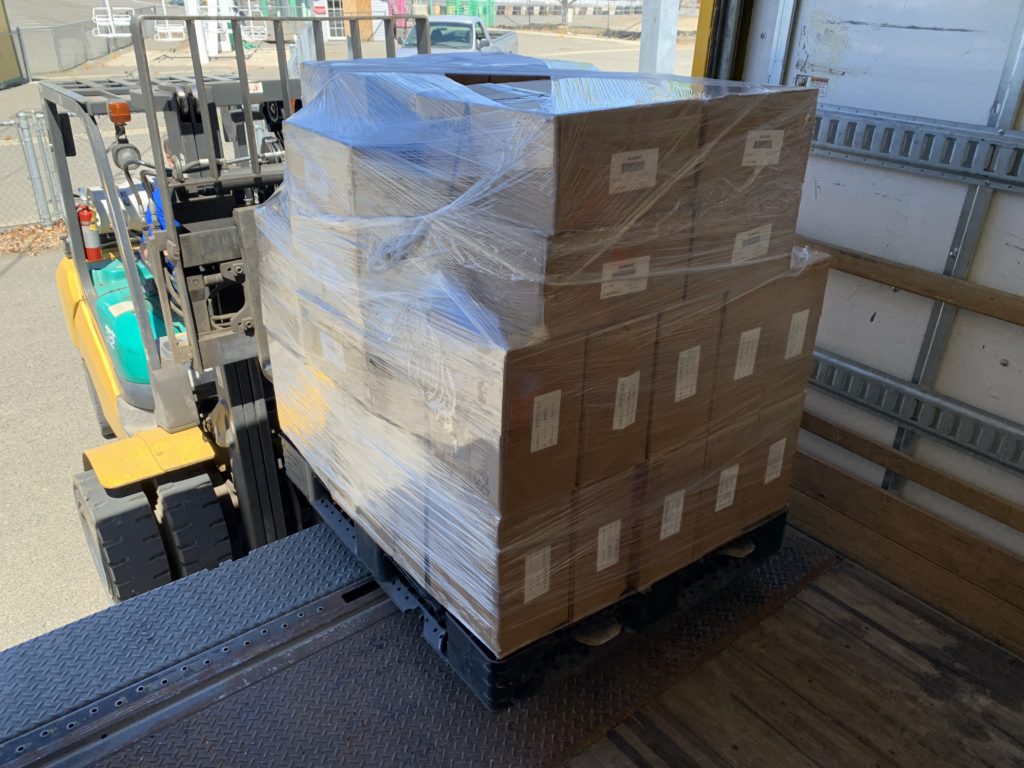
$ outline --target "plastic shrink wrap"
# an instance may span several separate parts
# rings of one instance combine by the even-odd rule
[[[303,74],[307,104],[285,123],[286,179],[280,191],[259,210],[262,298],[281,426],[350,516],[497,656],[503,656],[685,566],[778,512],[785,504],[826,270],[792,254],[795,222],[814,118],[815,92],[680,78],[601,73],[513,56],[418,56],[392,61],[307,64]]]

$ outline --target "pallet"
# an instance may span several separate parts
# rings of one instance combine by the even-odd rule
[[[402,569],[336,503],[299,452],[289,442],[283,440],[285,473],[324,523],[362,563],[392,601],[402,612],[417,611],[421,614],[423,638],[469,688],[490,709],[502,709],[535,692],[544,682],[576,671],[620,647],[630,636],[667,616],[695,605],[745,574],[779,550],[786,525],[787,509],[780,510],[738,537],[753,542],[754,552],[740,559],[712,553],[619,602],[498,660],[464,625]],[[611,618],[624,630],[608,642],[595,647],[582,644],[575,636],[579,628],[608,622]]]

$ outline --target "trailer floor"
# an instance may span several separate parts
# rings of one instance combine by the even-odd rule
[[[120,661],[117,652],[102,657],[130,686],[114,691],[112,674],[97,682],[95,701],[71,712],[44,688],[43,655],[23,650],[20,666],[0,660],[0,688],[20,695],[36,693],[49,703],[33,708],[32,730],[0,745],[0,764],[137,765],[542,765],[569,761],[572,766],[779,765],[1010,765],[1024,763],[1023,666],[1019,660],[801,535],[791,531],[777,556],[687,612],[668,617],[582,671],[555,671],[543,690],[506,711],[492,713],[480,705],[419,636],[416,618],[398,613],[318,528],[258,551],[266,561],[258,573],[279,569],[246,590],[243,603],[268,590],[268,605],[237,626],[220,628],[225,639],[210,642],[218,627],[204,628],[199,657],[165,649],[156,654],[162,661],[177,653],[169,672]],[[252,579],[242,568],[249,558],[207,578],[207,594],[216,579]],[[57,633],[48,643],[63,650],[65,676],[76,652]],[[312,603],[284,596],[300,576]],[[316,554],[301,570],[294,561],[303,547]],[[288,613],[262,625],[266,615],[287,603]],[[92,628],[101,632],[121,620],[112,608],[113,619]],[[14,710],[34,703],[5,697]],[[138,630],[145,615],[139,612],[131,618]],[[20,743],[27,751],[13,755],[9,748]],[[79,672],[79,689],[90,677]],[[229,595],[221,608],[231,613]]]

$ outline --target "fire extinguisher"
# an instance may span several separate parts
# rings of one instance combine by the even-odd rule
[[[93,262],[102,260],[102,253],[99,235],[95,220],[95,213],[88,205],[80,205],[76,208],[84,244],[86,261]]]

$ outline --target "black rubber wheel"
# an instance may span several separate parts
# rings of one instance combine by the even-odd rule
[[[93,407],[95,416],[102,436],[107,439],[116,438],[116,434],[110,425],[102,411],[95,387],[90,377],[89,372],[83,360],[82,365],[87,387]]]
[[[171,576],[162,538],[146,494],[137,488],[111,492],[102,487],[93,471],[87,471],[74,476],[73,485],[76,502],[86,540],[98,572],[113,600],[120,602],[170,582]]]
[[[164,533],[171,562],[177,576],[187,576],[206,569],[211,569],[232,558],[232,547],[220,500],[216,495],[213,484],[205,473],[197,476],[158,484],[156,515]]]

